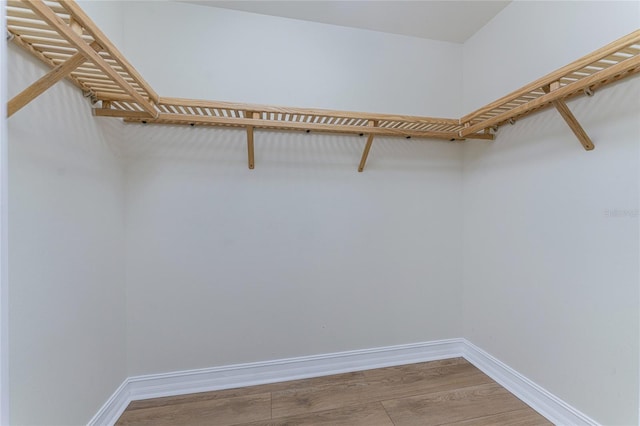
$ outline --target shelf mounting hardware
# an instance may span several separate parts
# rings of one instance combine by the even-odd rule
[[[246,127],[247,131],[247,138],[248,160],[248,168],[253,170],[255,166],[254,153],[254,126],[249,125]],[[247,111],[245,115],[246,117],[250,117],[252,119],[259,119],[259,112],[251,112]]]
[[[374,133],[369,133],[367,139],[367,140],[361,159],[358,169],[358,172],[362,172],[364,170],[369,152],[371,148],[374,137]],[[376,120],[371,120],[366,124],[370,127],[376,127],[378,123]]]
[[[594,145],[590,138],[580,124],[563,99],[556,99],[552,101],[552,103],[583,146],[585,150],[589,151],[594,149]],[[552,82],[550,85],[542,87],[543,91],[548,94],[560,88],[560,82]]]

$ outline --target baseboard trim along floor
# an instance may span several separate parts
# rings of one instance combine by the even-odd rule
[[[555,424],[588,425],[598,425],[598,423],[465,339],[460,338],[378,348],[317,355],[176,372],[129,377],[118,388],[88,424],[92,426],[114,425],[131,401],[137,400],[234,388],[317,377],[378,368],[459,357],[463,357],[505,388]]]

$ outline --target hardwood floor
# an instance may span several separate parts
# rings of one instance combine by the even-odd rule
[[[309,425],[398,426],[429,425],[505,425],[525,426],[552,425],[548,421],[461,357],[446,360],[392,367],[296,381],[132,402],[117,422],[117,426],[134,425],[152,425],[157,426],[180,425],[196,426],[205,425],[226,426]]]

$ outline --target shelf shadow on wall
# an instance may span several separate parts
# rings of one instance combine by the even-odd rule
[[[623,146],[625,134],[620,129],[629,127],[628,122],[640,123],[638,112],[640,105],[640,78],[613,83],[605,89],[597,91],[593,97],[583,97],[568,101],[567,104],[581,123],[595,144],[595,150],[586,152],[560,115],[553,107],[538,111],[521,120],[517,120],[514,125],[506,124],[500,127],[494,141],[466,141],[469,148],[465,150],[465,165],[481,158],[485,165],[494,168],[522,167],[523,164],[544,163],[560,160],[567,161],[584,161],[588,159],[600,157],[599,151],[614,149]],[[640,141],[640,125],[635,125],[635,134],[630,136]]]
[[[131,160],[166,159],[181,161],[204,162],[217,169],[234,168],[247,168],[247,154],[246,131],[242,129],[161,125],[127,124],[124,130],[124,156]],[[366,141],[366,136],[321,134],[298,132],[283,132],[255,129],[255,173],[276,168],[291,170],[306,170],[318,172],[333,172],[346,171],[355,173]],[[365,172],[395,171],[400,172],[405,171],[409,172],[447,169],[459,167],[460,143],[439,140],[387,138],[381,137],[374,140]]]

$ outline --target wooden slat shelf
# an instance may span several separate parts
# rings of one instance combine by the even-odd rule
[[[634,74],[640,72],[640,29],[613,42],[565,66],[461,118],[460,123],[465,127],[460,133],[461,138],[489,127],[498,126],[527,115],[539,109],[553,105],[554,101],[567,99],[584,93],[590,93],[597,88]]]
[[[199,125],[220,125],[290,130],[348,133],[363,133],[380,135],[445,139],[459,139],[458,132],[463,128],[456,119],[433,118],[362,113],[329,110],[281,107],[223,102],[217,102],[161,97],[156,105],[158,117],[154,119],[140,114],[131,114],[124,108],[118,108],[113,102],[110,109],[101,108],[93,109],[96,116],[122,117],[130,121],[153,123]],[[102,94],[101,100],[111,101],[116,100],[108,95]],[[368,126],[371,121],[381,121],[380,125],[373,127]],[[245,111],[250,111],[255,114],[249,117]],[[476,136],[485,138],[485,134]],[[430,125],[436,126],[434,130]]]
[[[123,118],[125,122],[157,124],[240,127],[247,129],[249,167],[254,168],[253,151],[254,129],[267,129],[356,134],[369,136],[358,170],[362,172],[375,135],[446,140],[485,139],[492,140],[498,127],[552,105],[561,113],[586,150],[593,149],[593,144],[565,104],[565,100],[583,94],[591,94],[595,89],[640,72],[640,29],[459,119],[440,118],[273,106],[160,97],[74,1],[7,0],[7,30],[15,43],[51,67],[52,71],[26,89],[9,102],[8,112],[10,116],[60,79],[67,78],[100,106],[92,110],[95,116]]]

